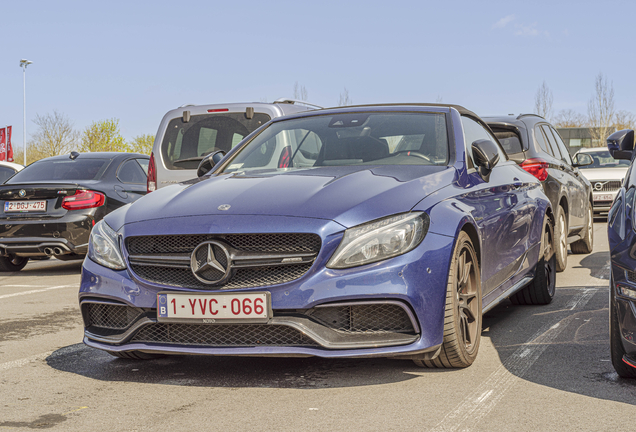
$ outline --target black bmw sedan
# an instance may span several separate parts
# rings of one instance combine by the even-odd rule
[[[146,193],[146,185],[149,156],[127,153],[83,153],[73,152],[69,155],[57,156],[37,161],[16,174],[0,185],[0,272],[22,270],[30,258],[55,257],[61,260],[81,259],[86,255],[89,235],[93,226],[109,212],[134,201]]]

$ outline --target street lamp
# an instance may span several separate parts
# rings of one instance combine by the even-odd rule
[[[20,60],[20,65],[23,69],[23,116],[24,114],[23,121],[23,137],[24,159],[24,166],[28,165],[27,164],[27,158],[26,135],[26,69],[28,65],[34,62],[24,59]]]

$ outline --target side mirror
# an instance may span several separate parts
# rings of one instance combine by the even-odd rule
[[[487,182],[489,181],[489,177],[492,170],[499,160],[499,154],[497,145],[491,141],[486,139],[482,139],[473,142],[472,145],[473,158],[477,167],[479,173],[483,180]]]
[[[614,159],[619,159],[632,160],[632,158],[634,147],[634,130],[626,129],[614,133],[607,138],[607,144],[609,152]]]
[[[225,151],[217,151],[207,155],[203,157],[197,169],[197,176],[202,177],[213,169],[215,165],[216,165],[222,160],[225,155]]]
[[[593,160],[591,156],[589,154],[583,153],[577,153],[579,154],[575,155],[574,160],[573,167],[577,167],[586,166],[593,164]]]

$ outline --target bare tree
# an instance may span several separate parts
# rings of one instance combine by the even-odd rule
[[[36,115],[34,122],[38,127],[36,131],[29,142],[27,157],[32,161],[51,156],[60,155],[72,150],[77,146],[79,133],[73,129],[73,124],[64,114],[55,111],[45,115]]]
[[[552,113],[553,97],[552,91],[550,90],[545,81],[544,81],[537,91],[535,95],[535,113],[541,116],[546,119],[550,118]]]
[[[587,125],[588,121],[585,115],[579,113],[571,109],[561,110],[554,118],[552,122],[557,128],[580,127],[584,127]]]
[[[308,99],[308,94],[306,89],[304,85],[299,85],[298,81],[296,81],[294,85],[293,95],[294,99],[298,100],[307,101]]]
[[[436,103],[440,103],[439,104],[443,103],[443,97],[440,95],[438,95],[436,99]]]
[[[634,130],[636,126],[636,116],[632,113],[628,111],[624,110],[619,110],[621,111],[616,112],[614,119],[614,126],[617,130],[630,129]]]
[[[345,86],[343,93],[340,93],[339,98],[338,106],[349,106],[353,104],[353,103],[349,95],[348,89]]]
[[[604,146],[605,140],[609,134],[614,122],[615,113],[614,100],[614,93],[613,84],[600,72],[595,79],[595,91],[588,103],[588,114],[591,138],[593,147]]]

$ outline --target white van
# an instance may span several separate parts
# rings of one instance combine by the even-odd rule
[[[149,192],[168,185],[178,183],[195,178],[198,166],[205,155],[220,150],[227,152],[242,141],[246,136],[273,118],[314,109],[322,107],[291,99],[280,99],[272,103],[240,103],[205,105],[185,105],[168,112],[162,120],[155,138],[149,166],[147,188]]]

